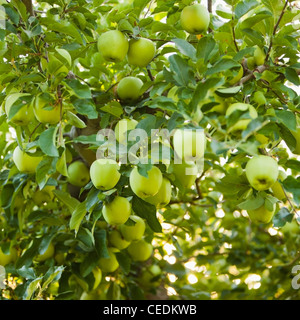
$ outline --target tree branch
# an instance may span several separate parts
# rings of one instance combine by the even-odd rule
[[[275,26],[274,27],[270,43],[266,56],[265,61],[266,62],[268,61],[273,44],[273,38],[275,35],[277,31],[277,29],[281,21],[287,7],[289,1],[287,0],[286,1],[283,8],[278,20]]]
[[[31,0],[22,0],[22,1],[24,4],[28,13],[31,15],[29,16],[34,16],[34,12],[32,2]]]

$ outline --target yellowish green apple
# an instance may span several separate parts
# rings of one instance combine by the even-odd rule
[[[266,209],[265,205],[263,205],[257,209],[253,210],[248,210],[247,212],[251,221],[255,223],[265,223],[263,224],[269,223],[272,219],[274,215],[276,206],[274,204],[274,207],[272,211],[270,211],[267,209]]]
[[[89,170],[85,164],[81,161],[77,160],[69,165],[68,168],[68,182],[75,186],[82,187],[86,185],[90,180],[90,175]]]
[[[194,5],[187,6],[182,10],[180,18],[181,25],[184,30],[189,33],[194,34],[198,34],[202,33],[207,30],[209,25],[210,19],[210,15],[207,9],[202,5],[198,4],[194,4]]]
[[[42,190],[38,190],[33,194],[32,198],[35,204],[39,206],[40,206],[45,203],[51,202],[53,200],[54,196],[54,195],[53,191],[55,190],[55,186],[45,186]]]
[[[152,265],[148,267],[143,269],[138,279],[138,281],[140,284],[142,286],[146,288],[151,288],[159,286],[160,282],[161,282],[161,278],[159,277],[162,273],[162,272],[161,268],[157,265]]]
[[[235,124],[230,127],[229,131],[231,132],[238,131],[242,131],[246,129],[251,120],[257,118],[258,114],[256,110],[251,104],[241,103],[235,103],[230,105],[226,111],[226,115],[227,117],[237,110],[240,111],[248,112],[250,118],[248,119],[244,119],[238,120]]]
[[[278,198],[277,199],[282,201],[283,200],[287,198],[286,193],[285,193],[283,188],[281,184],[278,180],[282,181],[286,179],[287,176],[286,173],[280,170],[279,171],[278,179],[273,185],[272,184],[271,190],[273,193],[274,197]]]
[[[121,233],[125,240],[127,240],[129,242],[139,240],[143,237],[145,230],[146,225],[145,224],[144,220],[140,217],[135,215],[131,215],[130,218],[130,220],[134,221],[136,223],[133,225],[126,225],[124,224],[119,227]]]
[[[206,139],[204,131],[201,129],[197,129],[176,129],[173,138],[173,145],[176,156],[185,161],[190,161],[197,160],[203,157],[204,155],[206,144]]]
[[[3,267],[11,263],[16,261],[18,254],[17,255],[17,250],[13,247],[11,247],[8,254],[3,253],[3,252],[0,246],[0,266],[4,266]]]
[[[143,81],[137,77],[132,76],[128,76],[120,80],[120,81],[117,87],[117,94],[120,99],[124,101],[132,102],[138,100],[141,95],[141,89],[143,85]]]
[[[109,257],[107,258],[100,258],[98,262],[98,265],[102,271],[103,272],[108,272],[108,273],[116,271],[118,269],[119,265],[118,261],[116,257],[115,253],[119,251],[118,249],[110,247],[108,250]]]
[[[159,190],[161,186],[163,178],[162,174],[159,168],[155,166],[151,166],[153,167],[147,172],[148,177],[146,177],[142,175],[138,172],[138,168],[136,166],[132,171],[131,170],[129,182],[130,180],[130,186],[133,192],[139,197],[143,199],[148,198],[146,197],[154,196]]]
[[[180,164],[178,164],[172,163],[169,168],[169,172],[174,174],[175,178],[179,183],[182,187],[187,189],[191,188],[194,184],[197,177],[198,171],[197,165],[194,162],[190,161],[188,162],[184,162]]]
[[[258,66],[263,65],[265,61],[266,56],[264,52],[259,46],[255,46],[254,57],[255,64]]]
[[[126,57],[128,51],[129,45],[128,41],[124,34],[121,31],[117,30],[111,30],[102,34],[99,38],[97,43],[98,49],[101,52],[104,59],[111,62],[118,62],[123,61]]]
[[[93,183],[96,188],[102,190],[109,190],[115,187],[115,186],[118,182],[121,176],[119,172],[119,166],[117,162],[115,160],[111,159],[96,159],[92,164],[90,168],[90,176]]]
[[[14,151],[13,154],[13,160],[16,166],[20,172],[24,173],[28,173],[30,174],[35,173],[37,167],[42,160],[43,158],[38,156],[34,156],[30,155],[31,153],[32,152],[25,153],[27,152],[23,151],[17,146]]]
[[[171,199],[171,195],[172,189],[170,181],[166,178],[164,177],[160,188],[156,195],[146,198],[145,201],[154,205],[158,208],[162,208],[168,205]]]
[[[116,139],[119,143],[123,143],[128,140],[127,139],[126,134],[127,136],[127,131],[135,129],[138,123],[139,122],[134,119],[123,119],[119,121],[118,122],[115,127],[115,133]]]
[[[18,125],[23,126],[27,125],[33,121],[34,120],[34,116],[33,109],[31,103],[24,103],[24,104],[18,111],[11,119],[10,121],[15,124]],[[4,106],[6,115],[9,116],[12,107],[17,100],[23,97],[29,96],[31,94],[13,93],[6,98]]]
[[[53,257],[55,252],[55,248],[52,242],[51,242],[45,252],[36,256],[35,260],[39,262],[42,262],[47,260]]]
[[[125,223],[128,219],[131,213],[131,204],[127,198],[119,196],[116,196],[111,202],[107,203],[103,206],[102,213],[105,220],[108,224],[113,225],[120,225]]]
[[[277,161],[272,158],[268,156],[262,155],[258,155],[260,156],[255,156],[249,160],[246,166],[246,175],[249,182],[252,187],[257,190],[260,191],[266,190],[273,186],[277,179],[279,174],[278,165]]]
[[[129,47],[127,55],[128,60],[129,64],[136,66],[143,67],[145,67],[151,62],[155,55],[156,49],[155,44],[150,40],[146,38],[141,38],[137,39],[131,39],[129,42]]]
[[[44,124],[56,124],[60,121],[61,117],[60,107],[59,104],[55,105],[51,104],[54,102],[52,100],[50,104],[42,95],[39,95],[35,98],[34,103],[34,112],[36,119],[40,122]]]
[[[110,231],[108,236],[108,240],[111,245],[116,248],[120,250],[122,250],[126,248],[130,245],[130,241],[128,241],[125,239],[120,231],[115,229],[115,230]],[[123,226],[122,224],[121,226]]]
[[[135,241],[131,243],[127,249],[129,254],[131,257],[133,261],[137,261],[142,262],[148,260],[152,254],[153,250],[153,248],[151,244],[147,242],[143,239],[137,241]]]

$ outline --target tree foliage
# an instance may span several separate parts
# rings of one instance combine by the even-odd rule
[[[296,22],[299,9],[296,2],[259,0],[226,0],[213,9],[208,30],[200,35],[189,34],[182,29],[179,18],[183,8],[191,4],[192,0],[72,1],[36,1],[31,11],[27,2],[15,0],[8,2],[1,0],[0,4],[5,14],[5,27],[0,28],[0,102],[2,109],[0,120],[0,248],[7,255],[15,247],[17,254],[5,267],[8,280],[1,299],[78,299],[87,293],[95,299],[299,299],[299,291],[292,288],[292,267],[299,262],[300,226],[300,179],[299,94],[299,26]],[[138,127],[149,131],[153,129],[204,128],[207,142],[204,159],[204,169],[191,188],[184,188],[162,162],[156,165],[172,184],[172,199],[166,207],[158,208],[135,195],[129,186],[130,172],[135,165],[125,164],[120,167],[121,178],[113,190],[101,191],[90,182],[81,187],[68,183],[68,168],[70,163],[80,160],[88,167],[95,161],[97,150],[101,144],[97,138],[99,129],[114,129],[119,119],[132,118],[138,121]],[[146,262],[133,261],[126,248],[115,253],[119,266],[114,272],[103,272],[101,283],[95,288],[97,277],[93,271],[101,258],[109,258],[109,236],[116,227],[106,224],[102,214],[103,205],[112,202],[116,195],[129,198],[134,214],[143,218],[146,223],[144,239],[153,246],[153,253]],[[128,40],[143,37],[151,40],[156,46],[156,55],[146,67],[134,67],[125,59],[119,62],[107,62],[96,45],[100,35],[107,31],[118,29]],[[259,192],[250,185],[245,174],[245,167],[250,158],[258,154],[270,156],[277,161],[284,177],[278,179],[281,197],[271,189]],[[13,117],[37,100],[41,96],[59,115],[58,121],[43,123],[35,117],[28,123],[15,122]],[[126,102],[119,100],[116,91],[120,80],[128,76],[138,77],[143,82],[142,93],[138,101]],[[33,150],[41,160],[33,173],[20,172],[13,160],[13,152],[17,146],[26,152]],[[277,207],[271,223],[254,224],[246,212],[263,205]],[[235,103],[252,104],[258,117],[251,117],[248,110],[236,110],[230,114],[226,113],[228,106]],[[244,119],[248,120],[245,130],[235,132],[232,127]],[[157,265],[161,271],[147,278],[144,272]],[[152,165],[138,164],[139,173],[146,175]],[[258,47],[262,51],[263,63],[254,64]],[[10,109],[5,107],[8,97],[18,93]],[[54,253],[49,251],[49,244],[54,245]],[[30,119],[26,113],[22,119]]]

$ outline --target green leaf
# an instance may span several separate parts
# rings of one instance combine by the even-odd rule
[[[66,192],[59,190],[54,190],[53,192],[56,196],[63,204],[67,206],[67,207],[71,213],[75,211],[75,210],[78,206],[80,204],[79,200],[78,200],[70,195],[68,192]]]
[[[75,96],[81,99],[90,99],[92,98],[91,93],[91,91],[88,85],[82,83],[77,79],[68,79],[63,82],[71,91]]]
[[[172,39],[172,40],[176,45],[180,52],[184,55],[194,60],[196,59],[196,50],[193,45],[188,42],[185,40],[177,38]]]
[[[240,91],[242,87],[241,86],[237,86],[235,87],[234,87],[218,89],[215,91],[219,96],[224,97],[230,97],[235,95]]]
[[[174,73],[174,78],[179,85],[183,86],[187,86],[190,82],[194,80],[194,74],[191,68],[188,63],[188,62],[178,55],[172,55],[169,57],[170,67],[171,69]]]
[[[124,110],[122,106],[119,102],[115,101],[110,101],[109,103],[104,106],[100,108],[101,111],[106,112],[113,115],[114,116],[118,118],[123,114]]]
[[[290,223],[292,220],[294,215],[291,213],[290,212],[287,208],[283,207],[274,215],[273,222],[274,227],[275,227],[279,228],[284,226],[286,223]]]
[[[208,63],[207,62],[216,52],[218,50],[216,42],[212,37],[206,36],[202,38],[199,41],[197,48],[197,52],[196,54],[198,59],[204,59],[204,63]]]
[[[292,68],[287,67],[286,69],[285,67],[285,75],[287,80],[289,80],[289,81],[297,86],[299,86],[300,84],[299,76],[296,70]]]
[[[292,112],[285,110],[275,110],[276,118],[277,116],[278,120],[290,130],[294,131],[296,130],[297,122],[296,117],[293,112]]]
[[[150,228],[155,232],[162,232],[162,228],[157,218],[156,213],[156,207],[153,205],[146,202],[138,197],[134,196],[132,202],[132,208],[135,213],[146,220]]]
[[[81,223],[87,212],[86,206],[85,202],[83,202],[79,204],[78,205],[73,212],[70,221],[70,229],[73,230],[77,233]]]
[[[46,130],[47,131],[42,132],[39,138],[39,145],[42,151],[47,155],[51,157],[58,157],[59,155],[59,153],[55,145],[56,143],[56,136],[58,128],[59,127],[52,127]]]
[[[291,192],[293,195],[294,200],[297,205],[299,206],[300,204],[300,187],[299,189],[300,183],[300,177],[295,178],[291,176],[289,176],[283,181],[283,185],[284,189],[288,192]]]
[[[130,271],[131,264],[131,260],[129,256],[125,253],[121,251],[122,252],[119,252],[115,253],[117,259],[121,268],[125,275],[127,275]]]
[[[71,112],[72,111],[67,110],[66,117],[68,121],[69,124],[81,129],[86,127],[86,126],[85,122],[81,120],[78,116]]]
[[[238,205],[239,207],[240,208],[244,210],[254,210],[260,208],[265,203],[265,199],[260,195],[256,196],[258,197],[252,196],[250,198],[243,202]]]
[[[60,56],[67,62],[69,67],[71,67],[72,63],[72,59],[71,56],[67,50],[59,48],[55,48],[55,49]]]
[[[92,100],[86,99],[77,99],[72,102],[72,103],[76,111],[80,114],[85,115],[90,119],[96,119],[98,116],[95,105]]]
[[[103,230],[99,230],[95,231],[94,235],[95,243],[95,248],[99,258],[109,258],[109,253],[107,249],[107,237],[106,230],[102,229]]]
[[[216,73],[225,71],[232,68],[240,68],[240,64],[234,60],[232,59],[222,58],[224,59],[219,60],[214,66],[207,70],[206,75],[211,75]]]
[[[253,8],[260,4],[255,0],[244,0],[246,1],[239,2],[236,7],[235,10],[235,15],[236,19],[239,19]]]

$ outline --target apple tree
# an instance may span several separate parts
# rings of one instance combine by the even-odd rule
[[[300,262],[300,176],[299,21],[300,1],[238,0],[211,1],[171,0],[96,0],[60,1],[0,0],[0,165],[0,265],[5,267],[6,278],[0,299],[23,300],[42,299],[76,300],[135,299],[300,299],[295,269]],[[160,136],[159,141],[170,153],[170,163],[164,162],[162,148],[155,156],[148,147],[153,130],[175,132],[167,144]],[[146,134],[146,142],[132,158],[137,161],[122,161],[137,142],[129,138],[133,132]],[[118,148],[115,159],[99,157],[99,149],[108,144],[106,154]],[[101,140],[100,132],[113,132],[117,141]],[[180,141],[191,150],[192,159],[182,148]],[[181,153],[182,164],[173,162],[177,153]],[[201,159],[201,171],[194,158]]]

